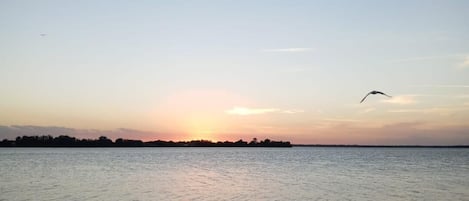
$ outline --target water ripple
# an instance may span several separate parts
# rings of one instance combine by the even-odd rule
[[[0,150],[0,200],[165,200],[467,200],[469,194],[469,149],[443,149],[329,148],[294,148],[290,149],[260,148],[253,149],[239,148],[174,148],[154,149],[150,148],[74,149],[34,149],[11,148]]]

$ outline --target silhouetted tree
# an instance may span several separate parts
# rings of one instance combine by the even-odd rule
[[[101,146],[112,146],[113,143],[111,142],[113,141],[104,136],[100,136],[98,140],[98,145]]]
[[[252,145],[256,145],[257,143],[257,138],[253,138],[251,142],[248,144]]]

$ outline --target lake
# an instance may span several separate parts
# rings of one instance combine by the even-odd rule
[[[441,148],[366,148],[326,147],[295,147],[291,148],[0,148],[0,200],[469,200],[469,149]]]

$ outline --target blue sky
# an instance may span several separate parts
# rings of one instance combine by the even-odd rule
[[[469,2],[465,1],[179,1],[0,1],[0,91],[2,98],[0,105],[0,125],[9,126],[15,125],[52,126],[80,129],[112,130],[122,128],[141,130],[148,134],[148,138],[168,138],[181,139],[204,138],[219,140],[260,136],[309,143],[381,143],[428,144],[469,142],[469,134],[462,132],[469,126],[466,122],[469,116],[469,25]],[[369,90],[383,90],[394,98],[373,96],[363,104],[357,104]],[[444,136],[413,136],[427,131],[438,133],[455,133]],[[390,126],[403,135],[397,140],[387,134]],[[241,115],[232,111],[243,111]]]

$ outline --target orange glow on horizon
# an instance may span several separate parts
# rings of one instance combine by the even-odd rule
[[[222,125],[223,124],[220,119],[211,116],[201,115],[195,115],[193,116],[188,118],[184,123],[184,129],[190,139],[188,140],[207,140],[216,141],[216,133],[219,132]]]
[[[157,129],[169,133],[179,133],[173,134],[170,140],[180,141],[195,140],[209,140],[213,141],[222,140],[227,140],[220,138],[219,134],[228,130],[227,126],[229,122],[229,118],[224,111],[228,108],[230,108],[237,104],[248,104],[250,101],[246,98],[231,92],[223,90],[205,90],[190,90],[175,92],[169,95],[158,105],[153,110],[152,122],[155,122],[153,129]]]

